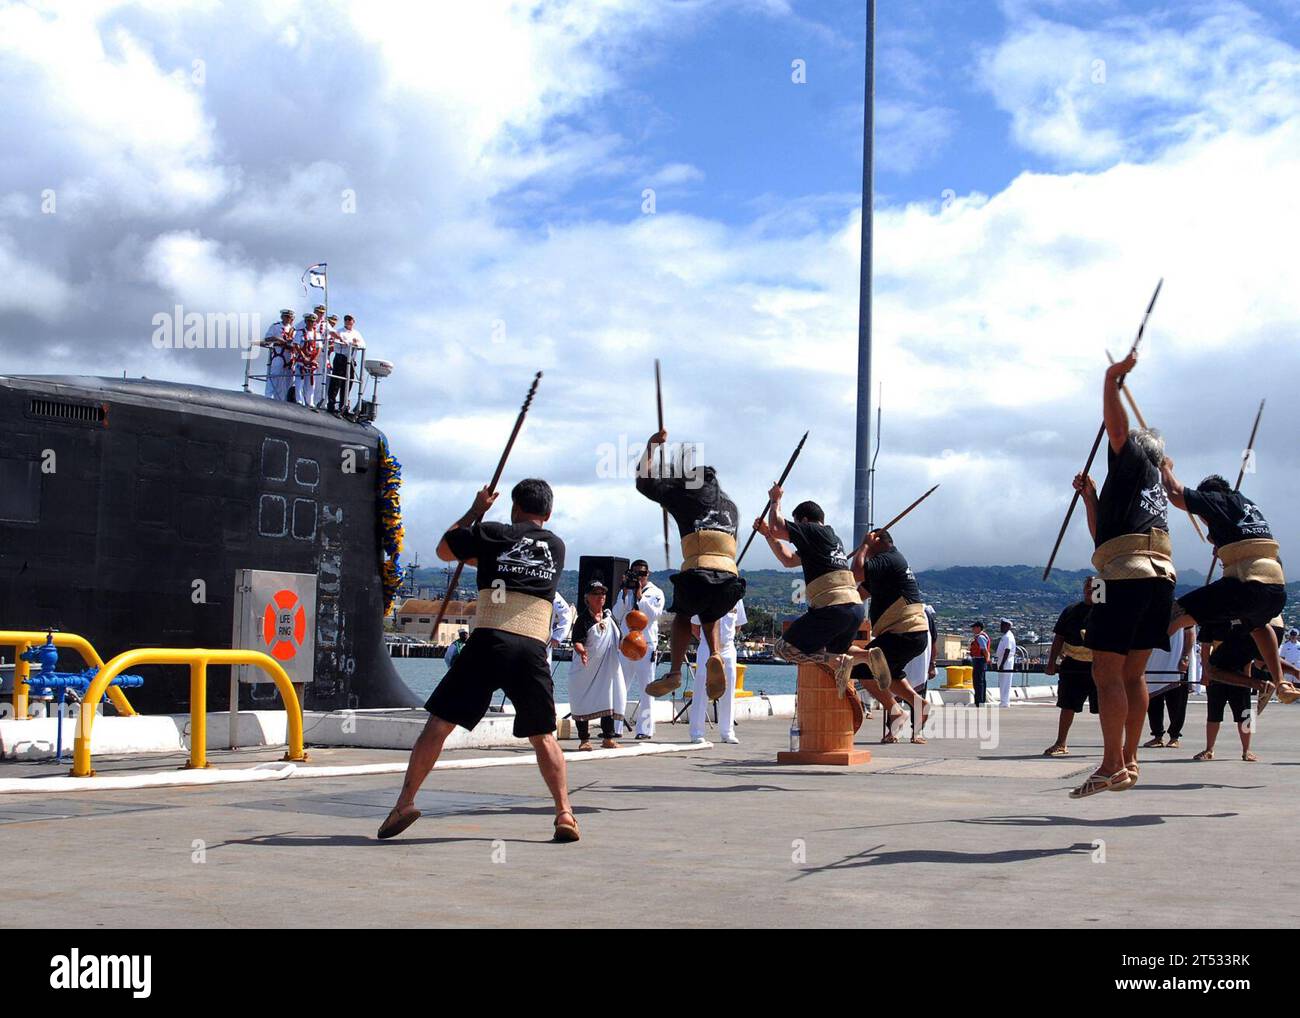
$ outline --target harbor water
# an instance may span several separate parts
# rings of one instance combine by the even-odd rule
[[[745,675],[745,688],[757,694],[764,693],[769,695],[794,694],[796,687],[796,668],[786,665],[748,664]],[[430,658],[393,658],[393,665],[401,678],[413,691],[422,697],[427,696],[448,669],[442,659]],[[568,676],[572,662],[554,662],[553,669],[556,702],[568,702]],[[1040,673],[1016,673],[1014,684],[1018,686],[1047,681]],[[938,668],[934,689],[946,683],[946,670]],[[996,689],[996,676],[992,676],[992,688]]]

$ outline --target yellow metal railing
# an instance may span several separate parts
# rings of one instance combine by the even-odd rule
[[[0,646],[14,646],[16,651],[12,700],[15,719],[26,719],[28,715],[29,691],[25,681],[30,675],[30,662],[24,661],[21,655],[32,646],[44,645],[48,633],[33,631],[0,631]],[[53,632],[53,642],[56,647],[66,647],[78,652],[86,664],[98,667],[102,672],[104,665],[102,658],[86,639],[73,633]],[[107,694],[120,716],[133,716],[137,713],[120,687],[108,687]],[[85,700],[87,704],[98,704],[98,700]]]
[[[293,684],[280,664],[268,655],[257,651],[234,649],[197,649],[142,648],[122,652],[99,670],[86,693],[85,704],[96,704],[116,676],[140,665],[163,664],[189,664],[190,671],[191,751],[187,768],[206,768],[206,675],[208,665],[250,665],[259,667],[273,678],[285,705],[288,728],[288,751],[283,759],[293,761],[305,761],[302,713]],[[95,774],[91,766],[91,738],[95,716],[93,711],[84,710],[79,713],[74,744],[74,761],[71,776],[87,777]],[[231,710],[237,710],[237,704],[231,704]]]

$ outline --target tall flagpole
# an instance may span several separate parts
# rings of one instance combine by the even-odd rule
[[[865,61],[861,247],[858,340],[857,400],[854,490],[854,546],[859,545],[865,536],[871,519],[871,494],[870,485],[871,461],[870,433],[872,265],[873,205],[874,51],[875,0],[867,0]]]

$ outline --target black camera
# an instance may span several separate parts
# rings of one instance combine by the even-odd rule
[[[639,585],[639,576],[635,570],[630,568],[624,572],[622,587],[625,590],[636,590]]]

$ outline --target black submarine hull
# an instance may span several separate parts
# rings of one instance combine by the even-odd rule
[[[324,709],[413,706],[420,702],[398,677],[384,646],[378,489],[380,432],[375,427],[256,395],[161,381],[62,376],[0,376],[0,629],[40,630],[50,627],[86,636],[104,658],[137,647],[231,647],[237,573],[247,568],[315,575],[317,591],[311,678],[302,691],[305,708]],[[187,668],[138,668],[147,681],[129,695],[141,712],[181,712],[189,710]],[[209,668],[209,709],[228,706],[228,670]],[[268,687],[243,687],[241,706],[265,706]]]

